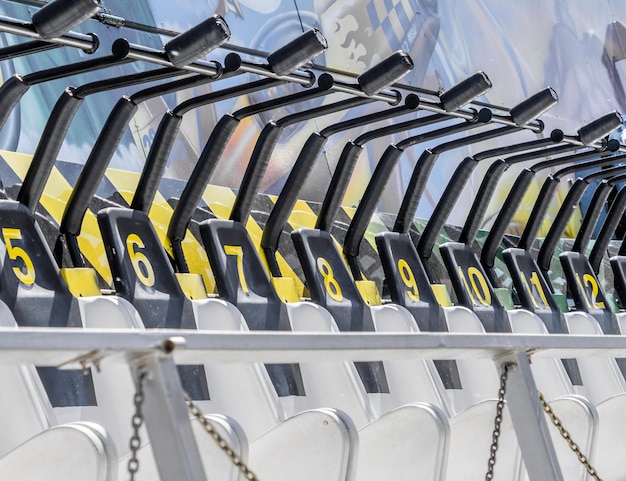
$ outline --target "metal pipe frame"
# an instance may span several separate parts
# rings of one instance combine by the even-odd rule
[[[586,176],[577,178],[568,192],[559,209],[544,240],[537,257],[538,266],[546,272],[550,269],[550,260],[554,254],[558,241],[562,234],[569,220],[573,214],[573,207],[579,202],[591,181],[604,178],[609,178],[616,175],[621,174],[626,170],[626,165],[623,165],[604,170],[602,169]],[[611,160],[625,157],[620,155],[608,158]],[[600,167],[599,164],[594,167]]]
[[[618,335],[597,336],[490,334],[475,336],[446,333],[319,333],[207,332],[184,330],[145,331],[114,329],[40,328],[0,328],[0,365],[32,364],[71,367],[97,365],[101,370],[115,364],[129,365],[134,374],[145,371],[150,381],[144,385],[146,400],[144,416],[156,457],[166,459],[171,466],[160,469],[182,468],[177,473],[177,480],[205,479],[198,467],[199,455],[192,434],[175,365],[212,362],[315,362],[320,359],[361,361],[376,360],[480,358],[492,359],[499,366],[510,365],[507,404],[526,464],[532,466],[528,475],[532,481],[544,480],[561,481],[562,477],[538,398],[538,393],[529,364],[529,359],[599,356],[626,357],[626,337]]]
[[[44,40],[48,42],[64,46],[68,46],[81,49],[88,53],[94,53],[97,49],[100,43],[94,34],[84,34],[69,32],[64,35],[59,37]],[[0,31],[24,37],[40,40],[42,38],[35,30],[31,23],[26,22],[4,16],[0,16]]]
[[[70,32],[62,36],[45,40],[53,43],[80,48],[91,54],[97,47],[97,37]],[[0,31],[35,39],[41,39],[30,23],[3,16],[0,16]],[[306,85],[311,81],[309,76],[293,73],[281,76],[273,73],[268,69],[253,63],[242,62],[242,72],[254,73],[272,78],[279,78],[302,85]],[[134,60],[141,60],[165,66],[173,66],[160,51],[143,47],[131,50],[129,57]],[[384,91],[368,96],[362,92],[357,87],[342,83],[338,83],[335,87],[336,91],[358,96],[364,96],[377,100],[382,100],[388,102],[398,101],[398,97],[394,92]],[[461,109],[451,112],[447,112],[442,108],[440,103],[420,98],[421,109],[435,113],[445,113],[450,116],[470,120],[473,114],[471,110]],[[216,74],[214,67],[208,62],[198,60],[181,68],[188,71],[211,76]],[[493,114],[493,123],[511,126],[517,126],[508,115]],[[543,131],[543,124],[540,120],[529,123],[523,127],[537,133]],[[567,138],[566,142],[581,146],[585,144],[575,138]],[[416,90],[398,83],[393,85],[399,88],[406,87],[409,91]],[[473,102],[477,105],[490,105],[479,102]],[[421,89],[416,89],[421,93],[428,93]],[[619,149],[626,152],[626,146]]]
[[[521,172],[510,191],[484,243],[481,255],[481,262],[488,272],[493,267],[497,249],[504,237],[507,226],[520,205],[524,195],[538,171],[548,168],[556,167],[579,160],[583,160],[596,157],[601,157],[607,154],[607,144],[605,144],[605,148],[601,150],[590,150],[582,153],[570,155],[537,163]],[[536,227],[536,222],[529,221],[525,230],[532,230],[534,227],[527,227],[531,224]],[[532,239],[534,235],[527,234],[527,235],[522,234],[523,239]],[[543,213],[534,216],[531,212],[531,218],[542,218]],[[543,154],[549,153],[551,149],[544,149]],[[615,151],[611,147],[608,151],[609,155]],[[561,146],[551,148],[558,150]],[[541,208],[536,202],[535,207]],[[537,158],[536,154],[533,158]],[[524,245],[530,245],[530,243]]]

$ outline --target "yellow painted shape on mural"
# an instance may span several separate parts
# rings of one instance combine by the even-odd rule
[[[109,169],[105,172],[107,178],[128,204],[131,204],[133,196],[139,182],[140,174],[138,173],[114,169]],[[167,203],[161,194],[157,191],[153,204],[149,213],[149,217],[162,244],[167,249],[169,244],[166,240],[166,232],[172,210]]]
[[[511,224],[507,230],[507,232],[516,235],[521,235],[528,220],[534,204],[539,194],[540,187],[536,181],[533,181],[529,187],[512,219]]]
[[[208,185],[205,189],[202,198],[205,202],[218,218],[227,219],[230,215],[236,196],[234,192],[230,188],[213,185]]]
[[[316,222],[317,216],[306,202],[298,199],[294,206],[294,208],[288,219],[288,223],[294,230],[302,228],[314,228]]]
[[[131,203],[141,174],[135,172],[109,168],[106,172],[106,177],[113,185],[127,203]]]
[[[112,281],[112,277],[95,215],[88,209],[85,214],[82,225],[81,233],[78,237],[79,248],[84,256],[94,267],[103,279],[110,285]],[[57,223],[61,222],[64,210],[72,190],[71,186],[57,169],[53,168],[40,202],[41,204]],[[32,159],[32,155],[3,151],[2,156],[19,178],[23,180]]]
[[[181,244],[187,264],[191,273],[201,274],[207,293],[217,293],[215,278],[211,269],[207,255],[203,245],[193,238],[193,237],[188,230],[185,237]]]

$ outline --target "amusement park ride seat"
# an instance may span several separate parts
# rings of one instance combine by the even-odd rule
[[[539,133],[544,125],[535,119],[557,101],[551,88],[498,116],[488,109],[463,108],[492,86],[482,72],[427,101],[410,94],[401,107],[402,91],[386,90],[414,65],[406,53],[397,52],[350,83],[324,73],[316,79],[314,66],[304,74],[292,74],[328,46],[316,28],[268,56],[266,65],[247,62],[232,53],[224,69],[218,62],[188,64],[225,42],[230,32],[218,15],[201,26],[219,25],[196,54],[185,51],[194,42],[185,34],[175,37],[161,52],[141,51],[121,41],[104,63],[84,62],[63,70],[10,79],[0,91],[0,105],[14,106],[30,84],[140,59],[168,66],[151,72],[149,80],[161,80],[187,69],[204,74],[136,92],[116,104],[74,188],[62,220],[56,248],[66,248],[78,269],[60,269],[33,213],[61,145],[63,131],[86,94],[140,83],[139,75],[65,90],[76,102],[58,108],[72,113],[52,115],[44,136],[47,147],[36,153],[17,200],[0,200],[0,328],[8,333],[47,329],[67,335],[78,332],[98,337],[121,332],[132,340],[166,332],[174,348],[129,353],[122,362],[100,365],[99,348],[54,366],[0,364],[0,384],[7,387],[0,398],[0,473],[15,480],[80,478],[89,481],[115,481],[140,463],[139,479],[169,479],[167,443],[172,437],[197,478],[239,480],[243,462],[262,480],[344,481],[411,480],[455,481],[481,475],[497,450],[499,478],[517,481],[538,477],[534,459],[555,470],[548,479],[587,479],[586,469],[555,427],[547,427],[538,399],[530,399],[537,387],[546,396],[545,411],[557,416],[581,449],[607,480],[620,480],[626,394],[623,359],[596,354],[561,360],[518,350],[513,392],[525,399],[504,398],[508,361],[466,354],[452,359],[428,359],[414,351],[382,360],[326,358],[284,361],[279,348],[269,362],[224,358],[208,362],[186,347],[185,336],[206,339],[241,334],[243,339],[328,339],[330,343],[356,339],[435,339],[444,344],[458,338],[546,339],[555,334],[588,339],[621,335],[626,316],[612,312],[593,264],[578,249],[559,256],[576,311],[562,313],[553,298],[546,259],[563,220],[557,219],[538,261],[531,257],[528,239],[502,254],[521,308],[509,308],[499,299],[493,258],[521,193],[516,192],[504,206],[479,257],[472,232],[438,247],[458,305],[445,304],[429,263],[434,242],[476,164],[486,158],[536,148],[525,156],[501,159],[484,181],[490,196],[501,173],[514,162],[580,148],[589,151],[544,162],[524,171],[521,182],[528,185],[536,170],[586,156],[599,156],[603,166],[616,161],[611,155],[619,146],[604,139],[623,119],[614,112],[567,137],[557,130],[547,138],[482,152],[461,162],[416,246],[408,231],[437,156],[454,149],[522,130]],[[245,72],[268,77],[211,93],[196,102],[184,102],[163,121],[177,127],[188,109],[293,81],[306,90],[244,107],[219,121],[173,213],[165,248],[148,214],[155,192],[145,193],[129,207],[107,207],[96,215],[113,282],[111,294],[103,295],[94,271],[87,267],[78,241],[83,217],[128,122],[140,101]],[[304,295],[281,292],[279,279],[278,240],[313,160],[331,134],[422,109],[435,114],[371,132],[346,145],[347,156],[331,182],[332,195],[343,196],[359,150],[367,140],[458,118],[465,120],[391,144],[378,164],[350,225],[341,253],[331,231],[335,206],[323,205],[316,229],[300,228],[284,236],[292,243],[303,273]],[[195,269],[211,269],[218,293],[207,293],[200,275],[190,274],[181,244],[202,193],[236,126],[247,116],[338,92],[348,96],[265,124],[228,220],[213,217],[197,227],[210,265]],[[366,105],[381,100],[394,107],[335,124],[310,137],[270,215],[258,250],[245,224],[280,132],[292,124]],[[498,122],[504,125],[425,150],[416,165],[393,231],[378,234],[375,239],[390,300],[380,298],[376,285],[361,273],[359,247],[383,189],[404,148]],[[56,0],[33,16],[33,25],[13,23],[10,30],[42,40],[58,36],[95,13],[98,2]],[[157,136],[164,149],[155,165],[147,161],[140,187],[156,191],[175,132]],[[53,29],[46,16],[73,4],[89,4],[89,11],[68,14],[62,27]],[[160,402],[178,415],[161,419],[163,427],[142,424]],[[620,253],[613,261],[618,296],[626,291]],[[175,358],[188,354],[194,362],[175,365]],[[528,417],[531,428],[520,427],[521,412]],[[143,400],[143,389],[163,395]],[[541,439],[542,448],[529,447],[528,439]],[[72,34],[71,42],[85,44],[85,39]],[[7,119],[9,108],[0,113],[0,125]],[[551,142],[569,144],[544,150]],[[295,61],[287,51],[302,51]],[[572,210],[566,198],[563,217]]]

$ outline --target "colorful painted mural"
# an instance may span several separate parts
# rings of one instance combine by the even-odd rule
[[[108,53],[115,39],[122,37],[140,45],[159,48],[170,38],[167,34],[184,30],[216,12],[225,18],[233,35],[227,46],[212,52],[206,59],[221,61],[233,50],[248,62],[265,63],[265,55],[312,27],[320,28],[330,47],[311,67],[317,74],[325,69],[348,81],[398,49],[407,51],[416,66],[401,82],[407,92],[414,87],[440,93],[475,72],[485,71],[494,87],[480,99],[499,113],[549,85],[559,94],[559,104],[541,117],[545,123],[544,137],[555,127],[573,135],[582,124],[613,110],[626,112],[626,97],[621,82],[626,74],[624,62],[626,4],[618,1],[532,0],[524,2],[427,0],[209,0],[202,2],[166,2],[162,0],[102,0],[109,18],[124,18],[123,26],[87,21],[77,31],[97,33],[101,46],[96,56]],[[45,123],[58,97],[68,85],[78,86],[104,78],[143,71],[151,68],[140,61],[34,86],[22,99],[0,134],[0,149],[21,154],[24,163],[36,149]],[[300,89],[289,84],[201,107],[186,114],[169,158],[161,188],[162,202],[178,196],[217,120],[226,113]],[[143,102],[124,134],[110,165],[116,171],[141,172],[162,115],[185,100],[221,88],[256,79],[251,73],[246,75],[199,86]],[[121,95],[130,95],[145,86],[103,92],[86,98],[72,123],[59,154],[65,178],[70,185],[75,181],[112,107]],[[261,128],[269,121],[339,98],[328,96],[286,108],[273,110],[246,120],[231,140],[211,181],[215,186],[237,189]],[[287,128],[274,152],[262,183],[262,192],[277,195],[308,135],[336,122],[385,108],[380,101],[362,107],[304,122]],[[428,219],[453,171],[466,154],[537,137],[530,130],[443,154],[433,168],[416,217]],[[335,135],[328,141],[300,198],[311,203],[321,201],[344,144],[374,126],[370,126]],[[385,147],[416,133],[411,131],[370,142],[361,156],[343,203],[347,207],[356,206]],[[73,49],[59,49],[0,63],[4,80],[15,72],[24,75],[54,66],[86,60],[90,55]],[[423,149],[451,139],[441,139],[406,150],[381,200],[379,211],[395,214],[416,161]],[[479,165],[448,222],[459,225],[464,221],[472,198],[487,168]],[[483,228],[488,228],[519,170],[512,168],[506,175],[492,201]],[[519,234],[539,189],[541,176],[531,189],[508,231]],[[1,1],[0,14],[29,20],[33,2]],[[131,174],[116,186],[111,174],[97,193],[104,198],[134,190]],[[15,157],[10,156],[13,173],[2,179],[8,187],[20,181]],[[6,46],[18,42],[14,36],[3,34],[0,39]],[[571,234],[581,217],[577,217],[566,234]],[[417,112],[399,118],[405,120],[424,114]],[[567,190],[566,182],[559,190],[560,199]],[[551,208],[551,216],[556,211],[558,200]]]

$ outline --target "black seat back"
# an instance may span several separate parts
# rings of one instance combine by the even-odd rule
[[[40,327],[82,327],[77,303],[61,277],[53,256],[33,215],[25,206],[17,202],[6,200],[0,200],[0,299],[9,307],[19,326]],[[59,370],[49,367],[39,367],[37,370],[53,407],[96,405],[96,400],[91,375],[75,370]]]
[[[121,208],[108,208],[100,211],[97,216],[108,259],[113,275],[114,286],[118,294],[133,304],[139,313],[146,328],[196,328],[190,304],[187,300],[175,276],[170,262],[148,217],[144,212]]]
[[[407,308],[413,315],[422,331],[447,331],[442,310],[434,294],[428,277],[414,245],[408,234],[393,232],[385,232],[376,235],[375,239],[390,296],[392,301]]]
[[[558,334],[565,334],[569,332],[566,321],[553,296],[552,290],[531,254],[523,248],[508,248],[503,251],[502,255],[509,272],[520,303],[521,308],[534,313],[541,318],[549,333]],[[563,364],[573,385],[581,385],[582,381],[579,368],[575,359],[562,359]]]
[[[611,310],[601,285],[595,273],[588,260],[582,253],[571,251],[560,253],[559,258],[567,282],[568,288],[574,302],[576,309],[587,312],[596,318],[605,334],[620,334],[619,326]]]
[[[295,249],[301,264],[312,301],[327,309],[333,317],[340,331],[374,331],[375,329],[370,309],[366,304],[360,294],[337,247],[329,233],[314,229],[300,229],[291,233]],[[378,362],[357,362],[355,365],[368,392],[389,392],[387,382],[382,363]]]
[[[392,302],[405,307],[414,317],[421,331],[447,332],[448,328],[443,311],[436,298],[429,279],[409,234],[394,232],[384,232],[376,235],[375,240]],[[434,363],[446,388],[461,388],[460,378],[456,362],[452,360],[436,360]]]
[[[200,223],[200,232],[211,266],[219,295],[239,308],[250,330],[276,330],[289,331],[291,328],[286,307],[276,293],[262,263],[259,255],[243,225],[239,222],[220,219],[209,219]],[[266,364],[266,367],[279,396],[294,395],[304,395],[304,386],[298,364]]]
[[[114,286],[118,295],[128,300],[137,310],[146,328],[197,329],[191,303],[184,294],[176,278],[172,267],[151,222],[144,212],[121,208],[108,208],[100,211],[97,217],[109,263],[113,276]],[[182,386],[194,400],[209,399],[209,392],[204,367],[199,365],[178,366]]]
[[[543,320],[549,333],[563,333],[565,328],[562,314],[553,296],[552,289],[545,279],[535,260],[528,251],[518,248],[508,248],[503,251],[502,255],[509,272],[521,306],[524,309],[535,313]]]
[[[476,254],[472,248],[464,243],[449,242],[441,245],[440,250],[441,254],[459,304],[473,310],[481,321],[487,332],[510,332],[510,328],[504,308],[497,297],[493,288]]]

